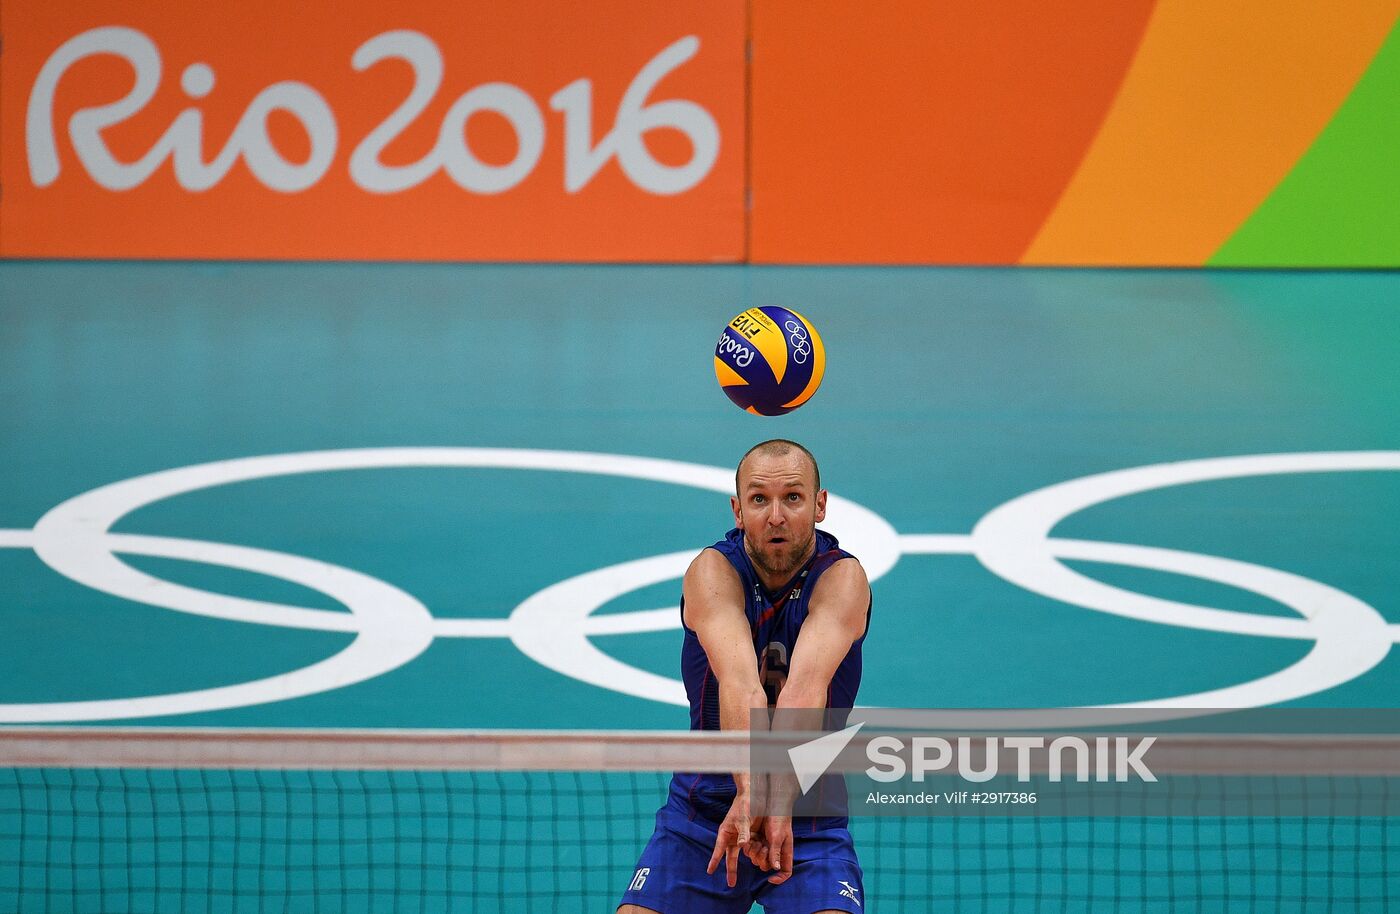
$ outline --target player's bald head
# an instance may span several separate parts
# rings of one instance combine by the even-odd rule
[[[759,443],[748,450],[741,459],[736,469],[736,494],[741,494],[742,480],[745,465],[753,456],[774,457],[785,457],[795,453],[800,454],[811,467],[813,484],[813,493],[820,490],[820,474],[816,459],[808,449],[797,442],[785,439],[771,439]]]

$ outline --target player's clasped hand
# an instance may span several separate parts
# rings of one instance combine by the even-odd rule
[[[751,840],[754,821],[750,818],[748,797],[742,793],[737,795],[717,832],[714,850],[708,864],[706,872],[710,874],[714,873],[721,858],[725,860],[727,885],[732,888],[737,884],[739,854]]]
[[[707,873],[714,874],[721,859],[725,861],[727,886],[734,887],[738,879],[738,860],[741,852],[759,869],[772,874],[767,881],[775,885],[782,884],[791,876],[793,867],[793,839],[790,816],[750,817],[747,797],[739,796],[735,800],[719,828],[713,853],[707,867]]]
[[[753,820],[751,827],[751,837],[745,849],[745,853],[753,864],[766,872],[775,871],[768,879],[769,883],[776,885],[783,883],[791,876],[793,867],[793,836],[790,816],[767,816]]]

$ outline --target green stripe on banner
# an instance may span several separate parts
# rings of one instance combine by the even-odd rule
[[[1400,267],[1400,27],[1393,27],[1374,60],[1328,126],[1275,190],[1207,263],[1214,266]]]

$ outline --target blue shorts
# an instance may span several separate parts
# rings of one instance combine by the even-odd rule
[[[794,837],[794,860],[792,877],[778,886],[766,882],[771,873],[760,870],[741,854],[735,888],[728,887],[723,859],[713,874],[706,874],[719,824],[698,816],[692,820],[686,813],[669,806],[663,806],[656,815],[656,827],[631,876],[631,881],[619,904],[636,904],[664,914],[747,914],[756,900],[768,914],[812,914],[819,911],[832,910],[863,914],[864,894],[861,870],[848,829],[839,827],[814,831],[796,830]]]

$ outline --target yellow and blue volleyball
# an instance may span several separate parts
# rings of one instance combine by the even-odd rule
[[[778,305],[749,308],[733,318],[724,329],[715,349],[714,367],[718,381],[727,396],[739,407],[755,415],[773,416],[787,413],[806,403],[818,389],[824,373],[825,353],[822,341],[815,328],[801,314]]]

